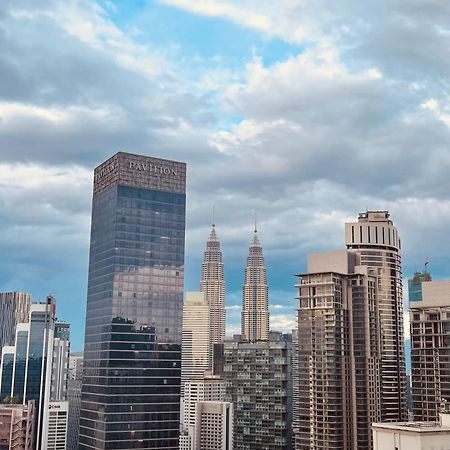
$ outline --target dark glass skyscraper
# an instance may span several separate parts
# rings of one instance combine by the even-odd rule
[[[119,152],[94,170],[94,183],[83,380],[80,416],[79,449],[178,449],[182,306],[184,267],[186,165],[182,163]]]

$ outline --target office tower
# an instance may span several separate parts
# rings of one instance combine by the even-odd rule
[[[81,388],[83,364],[83,356],[71,355],[69,359],[68,393],[68,402],[69,406],[68,423],[67,446],[67,450],[78,450],[79,421],[80,417]]]
[[[203,376],[205,370],[210,370],[211,366],[211,348],[210,341],[211,337],[210,307],[206,301],[203,292],[187,292],[185,301],[183,305],[182,338],[182,353],[181,376],[182,393],[185,382],[190,379]]]
[[[34,401],[28,401],[25,405],[11,404],[4,404],[0,405],[0,449],[5,450],[34,450],[35,446],[35,412]]]
[[[408,280],[408,291],[409,303],[422,300],[422,283],[426,281],[432,281],[431,275],[426,269],[422,272],[415,272],[414,277]]]
[[[224,401],[232,403],[234,407],[234,449],[239,450],[288,450],[292,448],[292,404],[291,343],[283,341],[264,341],[252,342],[235,340],[223,342],[223,376],[225,383],[225,394]]]
[[[210,307],[211,321],[211,352],[214,344],[223,342],[225,335],[226,320],[225,305],[225,292],[224,269],[220,244],[215,228],[215,224],[213,223],[204,254],[204,260],[202,264],[202,268],[200,286],[200,290],[204,293],[206,301]]]
[[[438,419],[441,408],[446,405],[450,405],[450,281],[427,281],[422,283],[422,300],[411,302],[410,307],[411,349],[411,369],[414,419],[421,421],[434,421]]]
[[[42,450],[67,450],[68,415],[68,410],[69,406],[67,401],[50,401],[48,407],[48,415],[47,426],[45,431],[46,437],[45,442],[47,443],[42,448]]]
[[[6,293],[0,293],[0,349],[6,345],[10,346],[14,345],[14,341],[16,332],[16,324],[21,323],[28,322],[31,297],[30,293],[16,292],[8,292]]]
[[[25,406],[30,400],[34,401],[36,410],[36,448],[42,450],[50,448],[52,436],[49,432],[49,420],[56,406],[50,404],[50,400],[60,401],[60,408],[64,408],[65,384],[67,379],[68,359],[64,356],[68,348],[69,329],[67,324],[61,324],[55,325],[55,314],[56,308],[55,301],[50,295],[46,301],[30,305],[29,322],[17,324],[16,331],[15,346],[4,346],[2,350],[3,357],[0,369],[0,390],[2,398],[15,403],[21,403]],[[55,328],[60,328],[57,332],[59,337],[55,340]]]
[[[401,258],[400,254],[401,242],[399,235],[387,211],[369,211],[359,214],[358,221],[345,224],[346,247],[360,254],[362,265],[376,271],[378,278],[378,288],[377,307],[380,319],[380,331],[379,335],[381,354],[380,367],[381,421],[407,421],[404,334]]]
[[[224,381],[219,377],[207,373],[201,377],[188,380],[185,384],[184,389],[184,395],[182,399],[181,406],[180,436],[179,446],[180,450],[194,450],[198,442],[196,439],[196,406],[198,402],[206,401],[207,402],[222,402],[224,397],[225,391]]]
[[[211,401],[201,401],[196,404],[195,415],[195,442],[194,450],[233,450],[233,405],[227,402]]]
[[[68,380],[68,374],[70,351],[70,326],[68,323],[60,322],[56,322],[55,326],[53,344],[53,365],[50,398],[53,400],[67,400]]]
[[[80,415],[79,449],[177,449],[179,430],[182,307],[183,297],[184,263],[186,167],[184,163],[119,152],[95,169],[94,176],[91,235],[83,376]]]
[[[340,250],[308,255],[308,272],[299,275],[298,348],[298,421],[295,425],[295,450],[316,450],[329,449],[364,450],[371,449],[371,423],[381,420],[379,359],[381,354],[379,343],[380,325],[377,310],[378,277],[375,270],[360,265],[360,255],[353,251]]]
[[[242,321],[241,327],[244,339],[251,342],[268,340],[269,328],[268,293],[267,277],[262,248],[255,228],[253,239],[250,245],[245,272],[245,278],[243,290],[243,298]]]

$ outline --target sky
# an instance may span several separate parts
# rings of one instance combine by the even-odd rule
[[[185,289],[198,290],[201,262],[215,207],[215,220],[222,245],[227,287],[228,333],[239,332],[243,270],[253,230],[254,212],[258,213],[258,228],[267,264],[270,293],[271,328],[286,331],[294,327],[296,306],[295,274],[305,271],[307,253],[344,247],[344,223],[367,209],[389,209],[403,241],[403,278],[422,268],[427,257],[434,279],[450,278],[450,77],[450,2],[439,0],[276,0],[1,0],[0,11],[0,290],[30,291],[36,302],[50,293],[57,299],[58,318],[72,323],[72,350],[81,350],[83,343],[93,168],[119,150],[188,162],[188,182]]]

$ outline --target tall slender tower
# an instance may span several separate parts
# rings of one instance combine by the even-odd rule
[[[379,378],[380,391],[381,421],[402,421],[407,420],[405,355],[404,343],[403,308],[401,258],[401,240],[388,211],[369,211],[359,214],[358,221],[345,224],[345,235],[347,248],[353,250],[361,256],[361,265],[366,266],[378,276],[378,294],[377,307],[380,320],[380,333],[378,337],[381,351]]]
[[[211,349],[214,344],[223,342],[225,335],[226,320],[225,305],[225,292],[224,269],[220,244],[215,228],[214,222],[206,245],[206,249],[204,253],[204,260],[202,264],[202,271],[200,285],[200,290],[204,293],[206,301],[210,307],[211,327]]]
[[[80,415],[79,450],[136,449],[178,449],[180,396],[181,334],[184,269],[186,164],[182,163],[127,153],[119,152],[94,170],[94,180],[84,359]]]
[[[245,270],[245,279],[243,289],[243,298],[242,321],[241,326],[243,338],[247,341],[264,341],[268,340],[269,330],[268,291],[267,276],[262,249],[257,233],[256,224],[255,226],[254,235],[248,251],[247,266]]]

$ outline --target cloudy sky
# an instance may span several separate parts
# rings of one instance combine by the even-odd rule
[[[244,263],[252,233],[254,210],[258,213],[259,229],[269,273],[272,328],[289,329],[294,325],[295,295],[293,274],[305,270],[307,252],[343,247],[343,224],[365,209],[389,209],[403,239],[404,277],[410,276],[429,257],[434,278],[450,278],[450,146],[450,3],[440,0],[276,0],[1,0],[0,5],[0,199],[1,290],[28,290],[37,301],[52,292],[58,300],[58,318],[72,322],[73,350],[80,350],[83,340],[93,167],[120,149],[188,162],[188,200],[186,290],[197,290],[201,257],[210,226],[212,205],[216,206],[216,220],[226,266],[229,332],[238,331]]]

